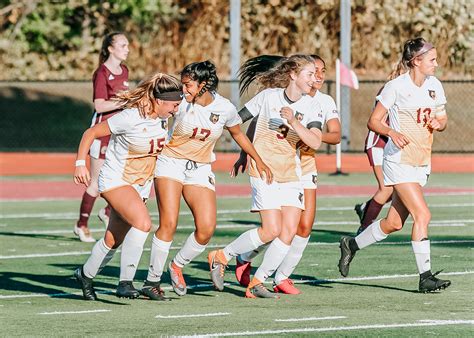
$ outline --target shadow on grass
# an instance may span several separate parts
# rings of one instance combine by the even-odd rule
[[[72,241],[77,242],[77,237],[74,237],[74,238],[69,235],[65,235],[63,236],[59,235],[47,234],[33,234],[6,232],[0,232],[0,236],[11,237],[33,238],[36,239],[54,240],[67,241]]]

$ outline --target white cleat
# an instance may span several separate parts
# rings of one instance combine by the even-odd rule
[[[99,210],[98,214],[98,218],[104,223],[105,227],[105,229],[107,229],[109,221],[109,217],[106,213],[106,209],[104,208],[103,208]]]
[[[88,227],[77,227],[77,225],[75,225],[74,228],[74,234],[77,235],[82,242],[91,243],[96,242],[96,240],[91,236],[90,231]]]

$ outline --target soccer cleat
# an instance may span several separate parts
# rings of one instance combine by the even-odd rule
[[[140,295],[139,291],[135,289],[135,288],[132,281],[119,281],[118,288],[117,286],[116,292],[116,296],[120,298],[127,298],[134,299],[139,297]]]
[[[237,256],[236,261],[236,265],[235,274],[236,278],[240,285],[246,287],[249,285],[250,281],[251,266],[251,262],[249,262],[242,260],[240,256]]]
[[[338,265],[339,271],[343,277],[347,277],[347,276],[349,272],[349,267],[350,263],[354,257],[356,253],[352,251],[349,243],[352,238],[353,237],[343,236],[340,240],[340,246],[341,256]]]
[[[442,270],[432,274],[430,270],[420,274],[419,288],[419,292],[425,293],[432,292],[440,290],[445,289],[451,285],[451,281],[449,280],[443,280],[436,277]]]
[[[74,271],[74,276],[77,281],[80,285],[83,293],[83,298],[86,300],[97,300],[97,298],[93,285],[93,279],[87,277],[83,275],[81,266]]]
[[[215,288],[219,291],[223,291],[224,287],[224,278],[225,270],[227,266],[227,261],[224,254],[222,249],[209,252],[208,256],[208,260],[210,271],[210,276]]]
[[[90,243],[96,242],[96,240],[91,236],[90,231],[88,227],[78,227],[76,224],[74,227],[74,234],[78,236],[80,240],[80,241]]]
[[[275,293],[281,293],[294,295],[301,294],[301,291],[297,288],[295,287],[293,282],[291,279],[287,278],[277,285],[273,281],[273,289]]]
[[[141,294],[147,297],[152,300],[161,301],[169,301],[170,299],[166,297],[164,292],[161,288],[160,286],[160,282],[155,282],[145,281],[144,285],[140,291]]]
[[[182,268],[178,267],[172,260],[169,264],[168,269],[170,276],[172,287],[174,291],[177,295],[182,296],[186,295],[187,291],[186,283],[184,279],[184,277],[182,273]]]
[[[105,229],[107,229],[109,221],[109,216],[107,215],[106,208],[103,208],[99,210],[98,214],[98,218],[104,223]]]
[[[258,283],[252,287],[247,288],[246,290],[245,297],[248,298],[267,298],[278,299],[281,297],[280,296],[276,294],[269,291],[262,283]]]
[[[364,220],[365,212],[366,203],[364,202],[365,203],[357,204],[355,205],[354,209],[359,218],[360,223],[362,224],[363,218]]]
[[[367,228],[365,227],[364,227],[361,225],[358,229],[356,233],[356,237],[357,236],[361,233]]]

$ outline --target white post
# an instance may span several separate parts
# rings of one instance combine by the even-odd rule
[[[231,75],[230,73],[231,87],[231,102],[239,108],[240,101],[239,100],[238,77],[238,73],[240,66],[241,39],[240,36],[241,6],[241,0],[230,0],[230,67]]]
[[[351,0],[340,0],[340,20],[341,24],[340,31],[340,57],[342,62],[349,67],[351,67]],[[339,108],[341,119],[341,140],[342,150],[347,151],[350,147],[350,134],[351,112],[350,101],[351,103],[350,91],[350,87],[343,86],[341,89],[341,105]]]
[[[336,106],[339,113],[340,115],[341,104],[341,94],[340,73],[340,60],[336,58]],[[341,169],[342,165],[341,160],[341,143],[336,144],[336,174],[341,173]],[[341,114],[341,118],[342,120],[342,118]]]

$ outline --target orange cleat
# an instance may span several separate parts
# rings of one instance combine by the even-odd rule
[[[294,284],[292,280],[288,278],[284,280],[276,286],[275,281],[273,284],[273,288],[274,292],[279,293],[281,293],[293,295],[301,294],[300,290],[294,286]]]

